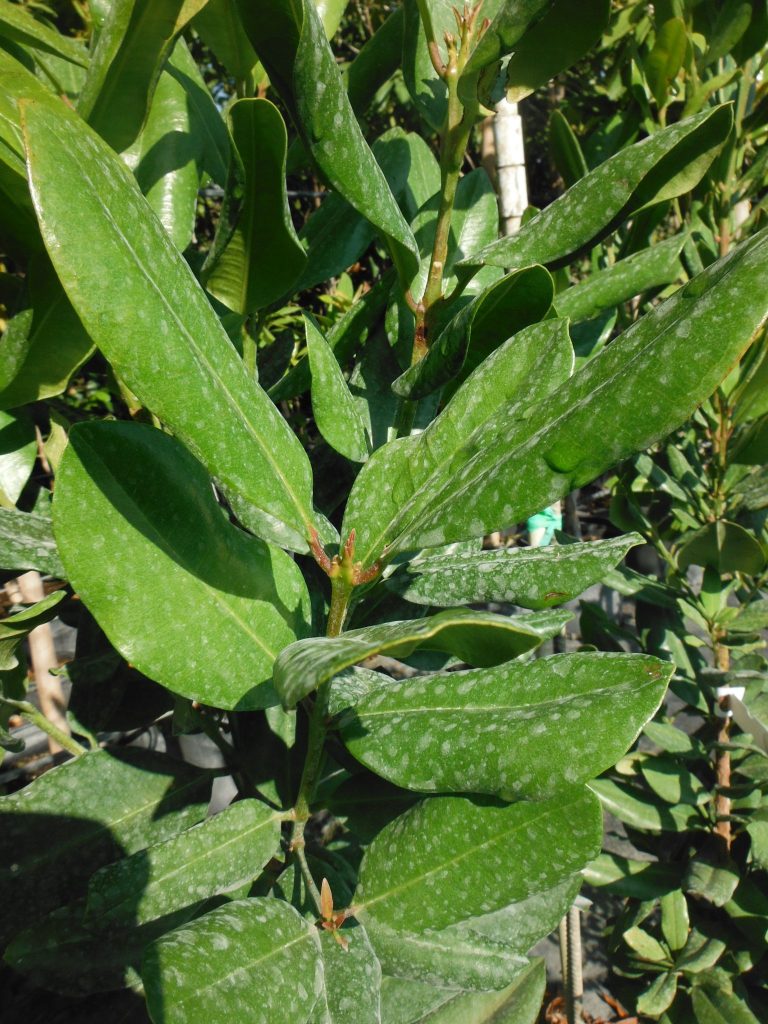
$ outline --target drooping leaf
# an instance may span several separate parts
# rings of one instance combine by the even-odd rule
[[[313,319],[307,316],[305,320],[306,338],[312,377],[312,409],[318,429],[324,438],[337,451],[354,462],[365,462],[368,457],[370,441],[363,421],[335,356]]]
[[[169,56],[178,35],[193,16],[204,6],[205,0],[118,0],[112,4],[94,50],[83,89],[78,102],[78,112],[113,149],[122,151],[132,144],[144,124],[163,66]]]
[[[441,929],[495,911],[559,884],[579,870],[599,849],[601,826],[599,805],[590,791],[574,786],[551,801],[504,804],[463,797],[437,797],[422,801],[384,829],[369,846],[363,859],[354,900],[355,916],[364,922],[373,921],[420,935],[429,929]],[[559,836],[554,850],[547,837]],[[430,837],[428,848],[423,840]]]
[[[78,118],[55,101],[27,103],[25,127],[34,200],[54,266],[84,326],[131,390],[189,445],[215,475],[273,518],[286,523],[297,535],[294,542],[300,548],[312,522],[310,465],[300,443],[261,388],[250,378],[193,275],[146,204],[128,170]],[[72,181],[81,181],[76,218],[72,214]],[[108,265],[114,288],[104,288],[103,267]]]
[[[559,315],[578,322],[594,318],[601,313],[651,289],[674,282],[679,276],[682,270],[679,257],[685,238],[676,237],[653,246],[616,263],[611,267],[591,275],[585,281],[557,295],[555,305]]]
[[[310,0],[293,3],[288,0],[265,0],[257,7],[239,0],[240,15],[249,38],[266,69],[273,84],[286,104],[307,148],[332,186],[382,233],[390,246],[402,282],[407,285],[417,269],[418,255],[414,239],[375,160],[364,139],[349,102],[337,64],[325,38],[322,22]]]
[[[85,920],[101,927],[108,923],[115,925],[143,924],[210,897],[234,890],[257,876],[263,867],[279,848],[281,815],[259,801],[251,799],[237,802],[201,824],[159,844],[150,847],[102,868],[93,875],[88,886]]]
[[[150,751],[128,748],[118,752],[96,751],[51,770],[18,793],[0,798],[0,851],[0,887],[4,908],[1,926],[2,944],[24,924],[28,924],[65,902],[84,894],[86,882],[95,869],[115,858],[164,840],[203,819],[209,802],[211,781],[209,774]]]
[[[420,509],[427,503],[443,481],[454,480],[456,461],[474,430],[493,429],[507,416],[514,421],[538,395],[543,398],[571,374],[573,353],[565,321],[547,321],[524,330],[496,350],[470,377],[454,396],[443,411],[422,434],[404,438],[386,445],[371,458],[355,482],[346,508],[343,530],[346,536],[353,527],[357,537],[357,556],[366,566],[386,553],[403,529],[420,516]],[[438,546],[443,540],[436,539],[420,546]],[[478,518],[478,535],[483,532]]]
[[[685,193],[697,184],[722,146],[731,129],[732,115],[728,106],[708,110],[688,120],[675,124],[632,146],[625,148],[577,182],[562,196],[527,223],[513,236],[499,240],[464,261],[462,265],[472,267],[488,264],[506,267],[520,267],[536,262],[553,267],[568,265],[575,255],[604,238],[622,222],[647,207]]]
[[[323,989],[307,1024],[381,1024],[380,998],[381,976],[381,967],[364,928],[358,925],[354,928],[345,928],[342,934],[347,944],[347,949],[343,950],[332,934],[322,930],[319,935],[321,953],[323,964]]]
[[[54,509],[54,526],[61,557],[74,586],[116,648],[139,670],[175,692],[220,708],[259,708],[277,703],[271,681],[273,662],[279,650],[305,631],[310,609],[305,584],[290,557],[230,525],[215,500],[207,473],[178,442],[156,429],[133,423],[93,422],[74,427],[58,473]]]
[[[533,266],[507,275],[478,296],[461,310],[434,341],[425,357],[399,377],[392,385],[393,391],[402,397],[417,399],[431,393],[457,375],[462,380],[505,341],[526,327],[543,320],[554,298],[554,287],[550,275],[543,267]]]
[[[387,586],[414,603],[440,607],[453,607],[469,603],[507,602],[533,609],[551,607],[573,599],[593,584],[602,580],[608,571],[624,558],[629,549],[642,542],[637,533],[603,541],[532,548],[506,549],[463,554],[436,555],[417,558],[387,580]]]
[[[463,660],[480,665],[494,665],[540,646],[548,629],[557,633],[572,613],[531,613],[515,617],[503,616],[492,613],[459,609],[442,612],[429,618],[386,623],[349,631],[336,638],[316,637],[298,641],[283,650],[274,666],[274,683],[285,708],[292,707],[303,697],[343,670],[375,654],[386,654],[393,657],[406,657],[418,647],[448,651]],[[546,615],[542,630],[537,629],[538,615]]]
[[[590,653],[538,659],[527,664],[510,663],[482,671],[452,672],[397,682],[378,688],[355,704],[341,721],[341,736],[350,752],[368,768],[399,786],[423,792],[501,793],[536,799],[549,796],[563,785],[586,782],[614,764],[623,755],[662,701],[673,666],[645,656]]]
[[[512,103],[525,98],[560,72],[575,63],[589,51],[599,39],[608,22],[610,13],[610,0],[584,0],[575,6],[571,0],[553,0],[543,17],[534,24],[517,43],[513,54],[506,66],[506,95]]]
[[[306,922],[290,904],[273,898],[256,898],[232,902],[165,936],[146,949],[142,965],[142,974],[150,1016],[155,1024],[191,1024],[238,1019],[246,1005],[253,1024],[293,1024],[298,1020],[306,1021],[322,990],[323,977],[318,935],[314,926]]]
[[[290,289],[301,273],[306,257],[293,228],[285,187],[285,163],[287,148],[287,131],[279,110],[267,99],[240,99],[229,108],[228,115],[234,142],[243,165],[245,194],[236,189],[232,195],[239,210],[234,229],[225,244],[217,254],[210,271],[205,274],[206,289],[231,310],[242,315],[250,314],[276,300]],[[220,225],[228,221],[230,215],[223,212]]]

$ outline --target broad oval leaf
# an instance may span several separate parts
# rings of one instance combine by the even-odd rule
[[[448,796],[427,799],[404,813],[377,836],[365,852],[354,900],[354,914],[364,923],[370,920],[420,935],[429,929],[440,929],[490,913],[555,886],[569,878],[599,851],[602,827],[599,803],[585,787],[571,787],[550,801],[507,804],[474,798]]]
[[[215,1024],[239,1020],[246,1005],[249,1019],[254,1024],[293,1024],[297,1021],[306,1021],[322,990],[323,972],[317,931],[289,904],[274,898],[256,898],[232,902],[159,939],[145,951],[141,970],[150,1016],[155,1024],[199,1024],[204,1020]]]
[[[441,607],[453,607],[469,603],[507,602],[533,609],[539,609],[559,605],[576,597],[590,586],[598,582],[623,559],[631,548],[643,542],[637,533],[603,541],[434,556],[417,558],[387,579],[386,585],[413,603]]]
[[[289,556],[231,526],[215,500],[207,473],[179,443],[155,428],[132,423],[94,422],[74,427],[59,469],[53,512],[57,543],[70,580],[113,644],[140,671],[177,693],[220,708],[263,708],[277,703],[271,682],[273,662],[279,651],[307,629],[309,598],[300,572]]]
[[[460,609],[439,613],[429,618],[386,623],[349,631],[338,637],[313,637],[293,643],[282,652],[274,666],[274,684],[285,708],[289,708],[338,673],[375,654],[386,654],[393,657],[406,657],[419,647],[448,651],[463,660],[479,665],[495,665],[538,647],[549,634],[558,632],[572,614],[546,612],[542,631],[536,628],[539,612],[513,617]]]
[[[205,817],[210,797],[211,775],[150,751],[130,747],[117,752],[96,751],[51,770],[18,793],[0,798],[0,891],[4,907],[0,939],[1,945],[22,926],[83,893],[88,877],[103,864],[174,835]]]
[[[474,267],[486,264],[507,267],[521,267],[535,262],[554,267],[566,266],[575,255],[606,236],[622,222],[646,207],[685,193],[697,184],[726,140],[732,125],[731,107],[722,106],[673,125],[618,153],[577,182],[562,196],[527,223],[513,236],[499,240],[462,262],[462,266]]]
[[[231,310],[242,315],[253,313],[281,297],[297,280],[306,262],[306,256],[294,231],[285,186],[285,165],[287,149],[287,131],[280,112],[270,101],[262,98],[237,100],[229,109],[228,114],[234,143],[242,163],[244,175],[243,195],[240,189],[230,189],[226,201],[236,203],[238,213],[227,241],[221,248],[214,242],[215,259],[209,271],[203,271],[207,290]],[[227,224],[231,215],[222,210],[219,231]]]
[[[549,796],[563,785],[586,782],[614,764],[625,752],[660,705],[674,667],[649,656],[589,653],[541,658],[527,664],[512,663],[480,671],[443,673],[386,685],[364,697],[342,718],[341,736],[350,752],[371,770],[398,785],[421,792],[503,793],[536,799]]]
[[[299,549],[312,524],[310,465],[300,443],[265,393],[247,373],[194,276],[145,202],[127,168],[76,116],[55,100],[24,104],[29,167],[36,210],[56,270],[84,326],[131,390],[200,457],[212,473],[255,505],[293,529]],[[78,195],[77,216],[73,216],[72,181],[83,182]],[[106,288],[103,272],[105,265],[111,269]]]

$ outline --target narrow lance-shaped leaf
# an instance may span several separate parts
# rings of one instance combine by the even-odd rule
[[[550,116],[548,131],[550,149],[554,163],[568,189],[588,173],[588,166],[579,142],[566,118],[559,110],[555,108]]]
[[[592,793],[583,787],[569,787],[552,800],[506,804],[486,799],[448,796],[427,799],[401,815],[378,835],[364,855],[354,902],[354,913],[365,924],[368,920],[420,934],[430,929],[439,929],[488,914],[554,886],[569,878],[599,851],[601,832],[600,806]]]
[[[186,927],[162,937],[146,950],[141,970],[150,1016],[155,1024],[199,1024],[201,1020],[218,1021],[240,1019],[245,1005],[254,1024],[291,1024],[295,1021],[306,1021],[322,990],[323,975],[317,930],[286,902],[272,898],[256,898],[232,902],[211,912]]]
[[[682,18],[671,18],[663,23],[658,30],[653,48],[644,62],[645,74],[657,105],[660,108],[666,105],[668,91],[684,63],[688,41],[686,26]]]
[[[312,377],[312,409],[318,429],[327,442],[338,452],[355,462],[364,462],[368,458],[370,442],[363,421],[335,356],[313,319],[308,314],[305,319],[306,338]]]
[[[610,309],[646,291],[674,282],[682,272],[679,256],[685,241],[685,237],[674,237],[634,254],[606,269],[590,275],[582,282],[557,295],[555,303],[558,314],[577,322],[594,318],[605,310]]]
[[[596,542],[471,553],[464,555],[436,555],[416,559],[387,579],[386,585],[413,603],[441,607],[452,607],[469,603],[507,602],[534,609],[549,607],[571,600],[599,581],[624,558],[629,549],[643,542],[638,533]]]
[[[253,71],[258,59],[244,31],[235,0],[208,0],[205,6],[194,18],[193,27],[227,70],[236,79],[244,82]]]
[[[207,473],[178,442],[157,429],[133,423],[91,423],[75,426],[59,468],[53,512],[57,542],[69,579],[114,645],[136,668],[174,692],[223,709],[269,707],[277,702],[271,682],[273,662],[278,652],[308,628],[308,595],[299,570],[289,556],[231,526],[215,499]],[[170,600],[175,613],[167,615]]]
[[[163,65],[170,54],[177,36],[192,17],[204,6],[205,0],[119,0],[111,5],[105,24],[101,29],[78,105],[79,114],[116,150],[120,151],[130,146],[140,131],[148,112]]]
[[[505,524],[520,521],[575,488],[583,485],[631,454],[647,448],[690,416],[698,403],[708,397],[741,355],[768,315],[764,284],[768,271],[768,232],[761,232],[709,268],[635,324],[523,420],[500,430],[497,423],[477,429],[464,445],[464,465],[457,456],[451,480],[393,546],[393,550],[413,550],[477,536]]]
[[[249,377],[194,276],[145,202],[127,168],[75,115],[54,100],[25,104],[25,130],[33,195],[42,230],[56,270],[81,321],[130,389],[196,453],[213,474],[293,532],[295,545],[301,550],[312,526],[310,465],[300,443],[262,389]],[[77,217],[72,215],[72,181],[83,182],[78,194]],[[103,267],[110,267],[110,279],[105,283]]]
[[[275,665],[274,684],[285,707],[292,707],[303,697],[343,670],[375,654],[385,654],[404,658],[419,646],[451,652],[463,660],[480,665],[494,665],[538,647],[549,632],[556,632],[571,618],[571,613],[530,613],[515,617],[458,609],[440,613],[428,619],[393,622],[349,631],[336,638],[315,637],[294,643],[283,651]]]
[[[669,127],[638,143],[621,151],[577,182],[562,196],[522,227],[517,234],[500,240],[464,260],[462,266],[473,267],[489,264],[507,267],[519,267],[535,262],[554,267],[566,266],[575,255],[605,237],[621,223],[644,208],[685,193],[697,184],[722,146],[732,127],[732,114],[729,106],[716,108]]]
[[[266,99],[240,99],[230,107],[228,114],[234,143],[242,163],[244,176],[243,195],[238,191],[227,195],[226,204],[234,203],[237,211],[223,210],[220,224],[230,237],[223,246],[214,242],[213,255],[203,273],[207,290],[230,309],[242,315],[250,314],[276,300],[291,288],[306,264],[306,256],[293,229],[285,186],[285,163],[287,148],[287,133],[282,117],[276,107]],[[234,220],[234,231],[228,224]]]
[[[260,802],[252,799],[237,802],[204,822],[172,838],[108,865],[96,872],[89,882],[85,919],[94,925],[142,924],[207,898],[234,890],[256,877],[279,848],[281,815]]]
[[[23,5],[5,0],[0,1],[0,36],[9,40],[27,45],[62,58],[82,67],[88,67],[88,56],[81,42],[61,33],[38,20]]]
[[[322,24],[313,4],[308,0],[293,3],[288,0],[265,0],[257,7],[240,0],[240,14],[249,37],[275,86],[288,107],[305,144],[328,181],[384,235],[389,245],[402,282],[408,286],[418,266],[418,254],[412,234],[362,135],[349,102],[339,69],[325,37]]]

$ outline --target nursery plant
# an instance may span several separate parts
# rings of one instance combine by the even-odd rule
[[[494,0],[458,10],[435,0],[398,6],[344,70],[328,43],[345,5],[295,0],[120,0],[87,4],[81,31],[62,35],[40,11],[2,0],[0,18],[3,293],[11,316],[3,340],[2,566],[36,569],[67,583],[66,594],[3,621],[2,715],[31,714],[20,664],[24,631],[55,612],[78,623],[77,658],[66,667],[73,686],[71,759],[0,800],[5,962],[37,986],[84,999],[81,1014],[103,1015],[107,994],[124,987],[143,994],[154,1024],[246,1019],[267,1022],[535,1021],[542,1000],[543,966],[525,955],[568,909],[602,838],[594,779],[620,759],[659,706],[674,666],[654,655],[591,651],[533,659],[532,654],[571,617],[559,607],[616,567],[640,536],[546,549],[482,551],[483,535],[520,521],[668,435],[718,388],[765,323],[768,236],[757,232],[637,319],[591,359],[576,363],[570,324],[585,287],[562,274],[621,227],[696,189],[732,134],[733,110],[727,102],[678,120],[603,160],[512,237],[499,239],[497,204],[487,175],[464,162],[470,133],[500,95],[522,99],[590,50],[608,22],[608,0]],[[239,798],[208,817],[212,773],[152,751],[98,741],[105,733],[143,729],[171,713],[175,732],[202,731],[218,746]],[[394,75],[402,77],[424,129],[366,138],[364,117],[375,92]],[[257,350],[262,324],[290,304],[305,312],[283,373]],[[347,311],[322,330],[326,284],[362,262],[369,272]],[[58,398],[86,360],[103,375],[102,417]],[[215,237],[205,253],[194,237],[199,187],[212,181],[225,192]],[[328,191],[297,232],[286,184],[306,168]],[[219,110],[189,50],[202,41],[227,73],[232,100]],[[374,671],[384,657],[420,669],[415,678]],[[53,492],[28,477],[41,452]],[[494,601],[520,606],[513,616],[475,609]],[[633,295],[646,290],[626,261]]]

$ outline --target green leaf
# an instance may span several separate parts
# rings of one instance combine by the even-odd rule
[[[595,318],[601,313],[645,292],[674,282],[683,273],[679,258],[685,239],[678,236],[636,253],[606,269],[591,275],[583,282],[557,295],[555,305],[559,315],[578,322]]]
[[[722,575],[737,572],[758,575],[765,567],[766,557],[761,546],[752,534],[737,524],[720,520],[705,526],[689,536],[680,549],[678,556],[678,565],[682,571],[693,565],[710,566]]]
[[[570,601],[595,583],[600,582],[609,570],[622,560],[631,548],[643,542],[637,533],[602,541],[531,548],[518,548],[422,557],[415,559],[388,579],[387,586],[413,603],[441,607],[453,607],[469,603],[507,602],[533,609],[542,609]]]
[[[567,265],[575,256],[608,235],[624,221],[645,208],[688,192],[697,184],[722,146],[731,130],[732,116],[730,106],[721,106],[669,127],[634,145],[625,148],[576,183],[562,196],[527,223],[513,236],[499,240],[462,262],[462,266],[474,267],[486,264],[507,267],[520,267],[536,262],[557,268]]]
[[[669,1008],[674,1000],[677,993],[677,975],[673,973],[663,973],[653,980],[648,988],[638,996],[636,1005],[639,1013],[657,1017]]]
[[[312,408],[317,428],[328,443],[337,451],[352,461],[363,462],[368,458],[370,442],[365,426],[340,367],[333,352],[311,316],[306,314],[305,320],[306,340],[312,376]]]
[[[546,636],[537,629],[537,613],[512,617],[461,609],[438,613],[430,618],[386,623],[348,631],[336,638],[314,637],[298,641],[283,650],[274,666],[274,684],[285,708],[289,708],[338,673],[373,655],[384,654],[393,657],[406,657],[419,647],[448,651],[462,660],[479,665],[495,665],[538,647]],[[552,628],[557,632],[572,614],[564,613],[566,617],[546,622],[545,629]]]
[[[479,990],[505,987],[513,974],[528,967],[525,955],[541,936],[553,930],[572,904],[581,884],[581,878],[577,875],[544,892],[539,892],[494,912],[436,930],[429,930],[416,934],[399,928],[395,930],[377,921],[370,922],[370,935],[385,974],[448,988]]]
[[[632,827],[653,833],[664,832],[679,832],[697,828],[701,829],[710,828],[708,819],[697,813],[688,805],[667,805],[659,800],[651,798],[631,787],[615,783],[608,779],[598,779],[590,783],[590,787],[599,797],[604,809]]]
[[[232,891],[255,878],[279,848],[282,815],[256,800],[244,800],[234,804],[202,823],[172,838],[102,868],[92,876],[88,888],[85,921],[97,926],[143,924],[213,896]]]
[[[561,785],[586,782],[614,764],[625,752],[662,700],[673,667],[648,656],[589,653],[542,658],[526,664],[510,663],[485,671],[444,673],[388,684],[363,697],[341,721],[341,736],[350,752],[371,770],[398,785],[421,792],[475,792],[538,799],[552,795]]]
[[[114,150],[122,151],[134,142],[146,119],[162,69],[173,48],[176,38],[191,18],[203,7],[205,0],[119,0],[111,5],[105,24],[100,31],[77,107],[79,113]]]
[[[676,967],[690,974],[696,974],[711,970],[726,950],[726,944],[722,940],[707,937],[693,928],[689,935],[686,945],[676,960]]]
[[[563,114],[556,108],[551,112],[548,128],[549,145],[554,164],[568,189],[586,175],[589,169],[580,144],[569,123]]]
[[[307,148],[331,185],[384,235],[389,245],[402,282],[407,286],[418,268],[418,253],[413,236],[359,128],[344,87],[340,71],[326,40],[320,19],[310,0],[263,0],[258,9],[243,0],[239,0],[240,15],[250,40],[268,72],[271,81],[286,104]]]
[[[466,1024],[470,1021],[474,1024],[535,1024],[541,1008],[546,982],[546,972],[543,959],[536,959],[505,988],[498,992],[476,993],[453,992],[442,988],[436,988],[420,983],[385,977],[382,986],[382,1024]]]
[[[240,1019],[245,1006],[254,1024],[290,1024],[306,1020],[323,988],[323,971],[317,931],[291,905],[273,898],[257,898],[232,902],[159,939],[145,951],[141,972],[150,1016],[155,1024],[187,1024]]]
[[[462,308],[434,341],[425,357],[399,377],[392,385],[392,390],[401,397],[414,399],[426,396],[456,376],[463,379],[504,342],[524,328],[542,320],[551,306],[554,295],[554,284],[549,274],[543,267],[533,266],[507,275]]]
[[[515,418],[510,405],[497,411],[495,418],[470,432],[453,461],[450,479],[433,488],[424,506],[391,546],[395,550],[407,550],[464,540],[522,520],[667,434],[691,415],[697,404],[709,396],[733,365],[768,316],[768,304],[761,289],[754,287],[768,264],[768,232],[762,232],[719,261],[642,318],[549,397]],[[363,485],[364,474],[360,474],[352,493]]]
[[[277,702],[271,682],[273,661],[280,650],[306,630],[309,613],[308,595],[301,574],[289,556],[232,526],[215,500],[207,473],[178,442],[154,428],[133,423],[93,422],[74,427],[57,476],[54,516],[56,538],[69,579],[114,645],[137,668],[172,691],[213,706],[230,709],[265,708]]]
[[[643,731],[649,740],[664,751],[684,756],[696,752],[696,748],[692,739],[684,730],[670,724],[658,722],[650,722],[645,725]]]
[[[87,360],[94,350],[94,345],[73,309],[47,257],[41,254],[33,259],[28,270],[29,294],[29,307],[16,315],[10,322],[0,341],[4,358],[0,373],[0,409],[10,409],[61,394],[78,368]]]
[[[63,591],[55,591],[33,605],[0,620],[0,671],[9,671],[17,667],[19,663],[16,652],[20,644],[34,628],[51,621],[56,615],[56,607],[65,596]]]
[[[16,504],[29,477],[37,457],[37,445],[33,422],[23,413],[16,414],[0,411],[0,506],[10,507]]]
[[[688,38],[685,21],[681,18],[671,18],[663,23],[657,31],[654,45],[644,62],[644,69],[647,81],[657,105],[660,108],[665,107],[669,101],[668,92],[684,63],[688,44]]]
[[[209,0],[193,21],[192,26],[227,70],[235,79],[245,81],[252,73],[258,59],[244,30],[235,0]]]
[[[279,110],[267,99],[240,99],[229,108],[228,115],[233,139],[244,168],[244,195],[238,190],[232,192],[239,211],[234,229],[204,279],[207,290],[232,311],[245,315],[267,306],[287,292],[298,278],[306,262],[306,256],[294,231],[285,186],[285,165],[287,149],[287,131]],[[229,216],[222,213],[220,225],[228,222]]]
[[[665,802],[675,805],[683,803],[699,805],[710,800],[711,796],[704,785],[689,769],[670,758],[658,756],[641,763],[641,773],[651,789]]]
[[[751,1011],[745,1002],[734,992],[729,992],[723,989],[704,988],[697,986],[691,990],[691,997],[697,1024],[760,1024],[759,1020]]]
[[[47,772],[20,792],[0,798],[3,827],[0,831],[0,891],[4,905],[0,941],[1,945],[20,928],[83,893],[93,870],[117,858],[174,835],[204,818],[209,803],[211,780],[208,774],[150,751],[128,747],[118,752],[96,751]]]
[[[662,944],[646,931],[639,927],[634,926],[623,932],[622,937],[633,952],[641,959],[653,963],[663,963],[669,959],[669,954]]]
[[[300,443],[262,389],[252,381],[187,265],[147,206],[127,168],[80,120],[57,102],[26,104],[26,134],[31,178],[37,212],[56,270],[81,321],[128,387],[195,452],[216,476],[274,519],[284,521],[297,535],[294,542],[300,549],[312,523],[310,465]],[[72,181],[81,183],[74,217]],[[110,267],[110,286],[106,288],[103,267]]]
[[[456,393],[443,411],[423,433],[388,443],[371,458],[355,481],[346,508],[343,529],[345,537],[354,527],[357,539],[356,555],[366,566],[394,549],[397,539],[414,523],[420,520],[423,510],[444,482],[455,480],[456,467],[475,450],[466,448],[473,431],[498,431],[499,423],[522,414],[532,400],[549,394],[572,373],[573,355],[565,321],[547,321],[524,329],[489,356]],[[481,534],[479,511],[473,500],[468,509],[476,520]],[[436,536],[418,547],[440,546],[444,541]]]
[[[584,0],[575,6],[571,0],[554,0],[545,14],[519,41],[506,67],[506,95],[511,102],[518,102],[528,96],[560,72],[577,62],[596,44],[608,22],[610,13],[610,0]]]
[[[686,947],[690,928],[688,910],[686,898],[681,890],[677,889],[661,897],[661,929],[665,940],[672,951],[676,953]]]
[[[347,951],[343,950],[332,934],[322,930],[319,935],[323,967],[324,986],[308,1024],[381,1024],[380,1004],[381,967],[364,928],[359,926],[345,928],[342,934],[348,943]]]
[[[81,41],[66,36],[33,17],[29,10],[22,5],[4,0],[0,1],[0,37],[18,43],[31,46],[42,51],[62,58],[81,67],[88,67],[88,55]]]
[[[505,804],[473,798],[447,796],[427,799],[399,817],[376,837],[365,853],[354,899],[355,915],[364,922],[372,921],[421,935],[429,929],[440,929],[495,911],[559,884],[579,870],[599,849],[601,830],[600,806],[588,790],[573,786],[551,801]]]
[[[690,860],[687,866],[684,878],[683,886],[686,891],[704,897],[711,903],[718,907],[724,906],[732,897],[740,880],[738,868],[735,863],[711,861],[703,854]]]
[[[643,901],[653,900],[679,888],[681,880],[681,868],[677,865],[647,861],[634,860],[604,851],[583,870],[584,879],[588,884],[598,888],[604,888],[608,893],[623,897],[630,897]]]
[[[753,12],[751,3],[744,0],[726,0],[716,8],[717,16],[708,39],[709,44],[702,62],[702,67],[714,63],[729,54],[739,41],[747,30],[752,19]]]

